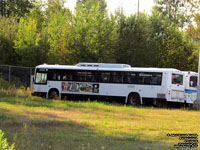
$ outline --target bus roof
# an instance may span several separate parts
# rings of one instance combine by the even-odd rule
[[[84,65],[84,63],[81,64],[81,66],[80,63],[76,65],[51,65],[45,64],[37,66],[35,67],[37,68],[54,69],[61,69],[68,70],[66,69],[73,70],[94,70],[111,71],[135,71],[152,72],[170,72],[183,73],[180,70],[172,68],[153,68],[135,67],[131,67],[130,65],[124,64],[112,64],[94,63],[86,63],[90,65]]]
[[[194,75],[198,76],[198,73],[197,72],[189,71],[184,71],[182,72],[186,75]]]

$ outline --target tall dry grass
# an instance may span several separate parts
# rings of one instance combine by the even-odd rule
[[[5,80],[0,78],[0,96],[9,96],[24,97],[29,97],[31,96],[31,92],[30,88],[26,88],[22,86],[21,86],[17,83],[9,83],[9,82]]]

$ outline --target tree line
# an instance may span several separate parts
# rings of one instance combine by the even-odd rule
[[[123,9],[118,8],[114,14],[108,14],[107,7],[105,0],[77,0],[74,12],[64,6],[65,0],[48,0],[45,4],[38,1],[23,0],[19,1],[7,0],[0,0],[0,64],[31,66],[35,66],[43,63],[54,64],[76,64],[80,62],[120,63],[124,63],[129,64],[134,67],[153,67],[176,68],[182,70],[188,70],[197,71],[198,65],[198,52],[199,46],[198,42],[199,34],[199,18],[198,9],[199,0],[195,0],[184,3],[174,0],[170,1],[166,0],[155,0],[156,4],[152,9],[152,13],[148,14],[140,12],[139,14],[133,14],[129,16],[124,15]]]

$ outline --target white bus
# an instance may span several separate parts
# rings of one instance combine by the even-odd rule
[[[57,97],[61,98],[72,96],[81,96],[94,98],[105,97],[123,98],[125,102],[131,105],[137,105],[142,104],[146,101],[152,101],[156,104],[162,104],[162,102],[179,102],[184,103],[184,94],[185,84],[182,72],[176,69],[147,68],[134,68],[129,65],[125,64],[116,64],[94,63],[80,63],[74,66],[60,65],[48,65],[46,64],[37,66],[35,72],[34,91],[34,95],[39,95],[48,98],[53,98]]]
[[[184,72],[185,84],[185,103],[189,104],[193,104],[194,102],[197,98],[197,87],[198,73],[190,71],[184,71],[183,74]]]

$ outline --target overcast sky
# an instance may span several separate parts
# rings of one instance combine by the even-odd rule
[[[109,13],[114,13],[115,10],[121,6],[123,9],[125,14],[128,16],[132,14],[137,12],[138,10],[138,0],[106,0],[107,4],[107,8]],[[153,0],[139,0],[139,10],[142,12],[150,13],[151,11],[151,9],[154,4]],[[73,9],[76,3],[76,0],[67,0],[67,2],[66,7],[67,5],[70,9],[74,10]]]

